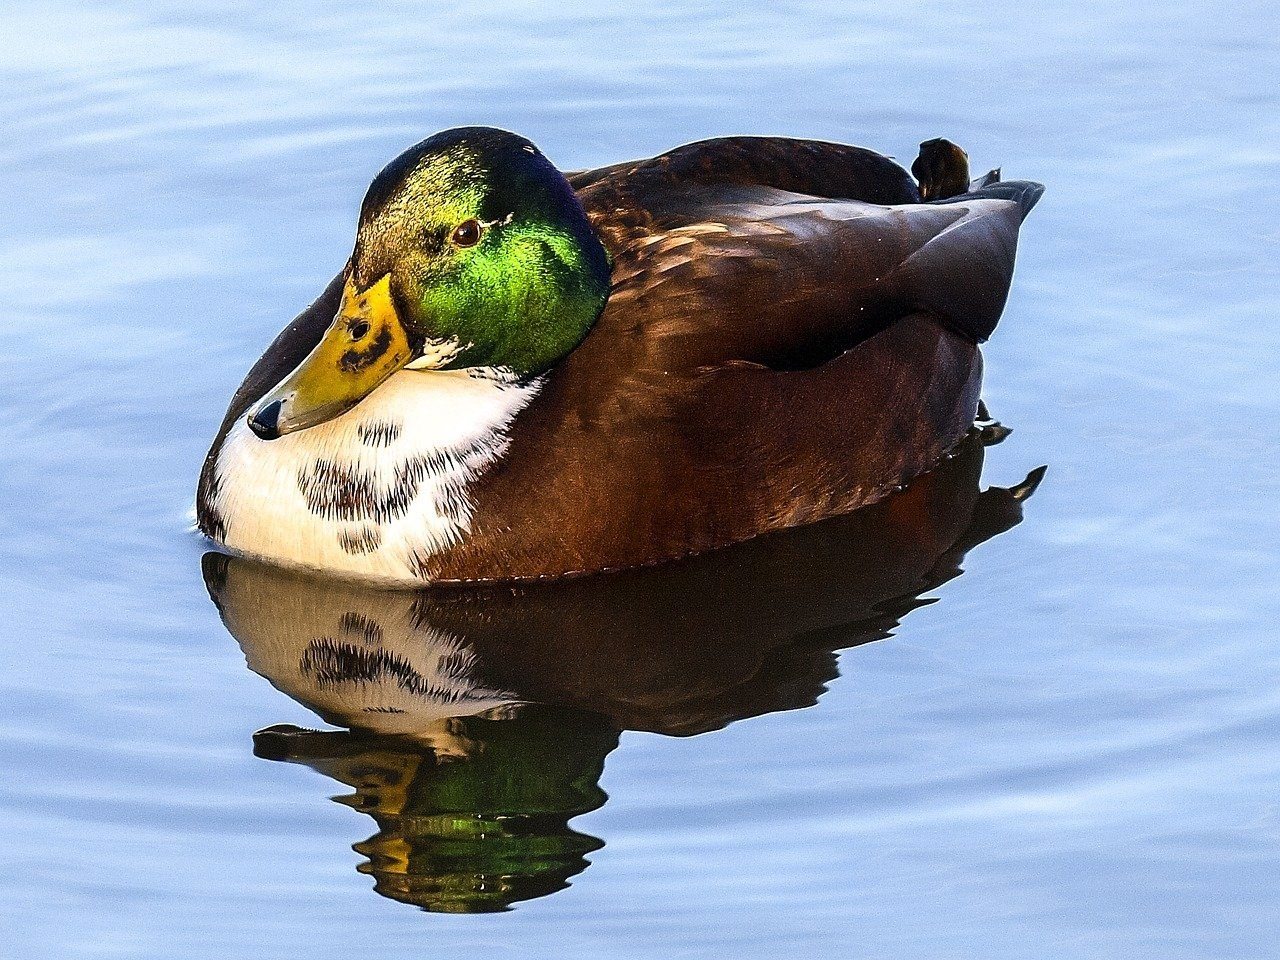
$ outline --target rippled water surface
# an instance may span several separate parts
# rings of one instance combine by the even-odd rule
[[[555,5],[134,3],[45,1],[1,10],[0,277],[5,291],[0,406],[0,762],[0,953],[17,958],[536,957],[1267,957],[1280,937],[1280,735],[1278,400],[1280,17],[1271,3],[885,3]],[[234,385],[274,332],[322,287],[347,255],[362,190],[384,161],[425,134],[459,123],[492,123],[526,133],[565,169],[612,162],[722,132],[777,133],[853,141],[910,159],[919,140],[943,134],[967,146],[974,162],[1049,185],[1025,229],[1012,299],[987,352],[986,402],[1015,433],[996,447],[974,443],[943,472],[880,511],[740,556],[565,594],[430,601],[326,589],[205,554],[187,519],[199,463]],[[343,722],[372,706],[381,732],[342,733]],[[1032,497],[1023,477],[1042,463],[1050,469]]]

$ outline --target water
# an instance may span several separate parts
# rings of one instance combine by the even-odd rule
[[[383,956],[648,957],[1269,957],[1275,949],[1280,858],[1280,718],[1277,334],[1280,20],[1271,3],[1087,4],[631,4],[623,14],[569,4],[311,4],[306,11],[249,4],[46,3],[5,6],[0,82],[0,274],[6,294],[0,426],[1,717],[0,934],[5,956],[242,958]],[[274,332],[321,288],[347,254],[362,189],[384,161],[426,133],[471,121],[522,131],[566,169],[644,155],[702,135],[765,132],[850,140],[910,159],[919,140],[943,134],[967,146],[975,163],[1046,182],[1050,192],[1028,222],[1006,319],[987,349],[987,403],[1014,435],[965,459],[904,507],[914,540],[874,515],[837,536],[568,598],[534,598],[530,623],[510,597],[426,612],[434,641],[386,597],[326,595],[304,609],[326,636],[352,611],[376,619],[426,691],[439,669],[487,715],[453,722],[424,695],[421,738],[308,732],[365,705],[285,671],[270,653],[315,638],[255,609],[254,589],[304,601],[306,590],[211,560],[186,523],[199,463],[234,385]],[[1025,503],[1004,492],[1042,463],[1049,474]],[[394,696],[396,672],[372,671],[367,697]],[[446,909],[514,909],[464,915],[424,913],[402,899]],[[507,814],[478,821],[455,816],[470,803]],[[556,704],[511,708],[536,693]]]

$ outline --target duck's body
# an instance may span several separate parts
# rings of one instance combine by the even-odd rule
[[[553,577],[655,563],[741,541],[767,531],[820,520],[872,502],[934,465],[969,430],[978,404],[982,362],[976,345],[994,329],[1009,289],[1019,224],[1041,191],[1034,183],[990,183],[946,202],[922,203],[916,183],[892,160],[852,146],[771,138],[729,138],[690,145],[651,160],[568,176],[576,198],[612,262],[609,301],[581,341],[543,369],[509,372],[481,363],[450,370],[399,369],[344,413],[277,439],[258,439],[244,414],[319,347],[350,285],[349,270],[277,338],[237,392],[202,472],[198,512],[201,530],[234,551],[283,563],[396,583]],[[456,349],[457,338],[414,347],[418,352]],[[494,134],[476,130],[456,141],[466,147]]]

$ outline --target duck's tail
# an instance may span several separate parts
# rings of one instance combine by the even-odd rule
[[[922,222],[934,218],[938,233],[895,269],[893,280],[898,283],[904,300],[941,318],[948,327],[979,344],[993,333],[1004,307],[1012,278],[1020,226],[1043,192],[1043,185],[1028,181],[1003,181],[998,169],[970,182],[967,155],[950,141],[934,140],[922,144],[921,155],[911,169],[919,179],[923,208],[948,205],[959,209],[920,214]]]
[[[1012,201],[1020,207],[1023,219],[1032,210],[1044,193],[1044,186],[1036,182],[1024,180],[1002,181],[1000,168],[996,168],[980,178],[972,181],[966,192],[933,202],[940,203],[952,203],[975,199],[999,199]]]
[[[918,181],[921,200],[927,203],[955,203],[975,199],[1001,199],[1016,202],[1024,218],[1037,203],[1044,191],[1043,185],[1030,181],[1003,181],[999,167],[970,182],[968,157],[965,151],[951,141],[941,138],[921,142],[919,155],[912,165],[911,171]]]

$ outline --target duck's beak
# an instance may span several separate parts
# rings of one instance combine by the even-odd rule
[[[249,426],[260,439],[269,440],[331,420],[349,410],[414,358],[409,335],[391,296],[389,274],[361,292],[349,278],[336,317],[322,339],[298,367],[254,406],[248,417]]]

